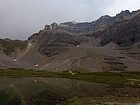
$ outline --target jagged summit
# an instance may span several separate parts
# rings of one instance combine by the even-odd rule
[[[130,19],[139,14],[140,13],[139,9],[138,11],[134,11],[130,12],[129,10],[124,10],[126,11],[121,11],[120,13],[113,17],[112,17],[108,15],[101,16],[100,18],[95,21],[90,22],[78,23],[74,21],[61,23],[59,24],[55,23],[55,22],[50,25],[46,25],[45,28],[47,30],[63,31],[66,31],[72,33],[87,33],[97,31],[106,29],[114,24],[116,23],[114,22],[121,22],[121,21]]]
[[[129,71],[136,71],[140,70],[140,55],[139,57],[140,51],[140,10],[130,12],[127,10],[121,12],[114,17],[108,16],[110,15],[105,15],[94,21],[90,22],[76,23],[78,22],[66,22],[58,24],[54,22],[50,25],[46,25],[44,29],[39,31],[39,32],[34,34],[29,37],[26,43],[27,47],[21,50],[17,47],[13,47],[9,56],[12,57],[19,58],[13,61],[18,63],[18,61],[30,64],[29,66],[33,66],[35,68],[45,69],[49,70],[58,71],[69,70],[80,69],[80,68],[91,71]],[[7,47],[1,48],[3,50],[4,48],[8,50],[9,44]],[[0,61],[0,64],[4,65],[3,61]],[[3,57],[4,61],[8,59]],[[0,56],[4,56],[3,52]],[[13,65],[16,63],[11,63]],[[4,43],[3,45],[5,45],[5,41]],[[8,61],[11,62],[13,60]]]
[[[104,46],[111,42],[115,43],[121,46],[129,46],[137,42],[139,42],[135,40],[139,40],[139,22],[138,24],[140,18],[139,17],[140,13],[139,10],[134,12],[129,12],[129,10],[125,10],[113,17],[111,17],[108,15],[103,16],[96,20],[97,21],[81,23],[71,22],[66,22],[58,24],[56,23],[55,22],[50,25],[46,25],[44,30],[43,30],[38,33],[34,34],[30,37],[29,36],[29,40],[41,40],[38,42],[44,43],[40,45],[42,46],[47,45],[45,46],[51,45],[51,47],[53,47],[52,43],[57,43],[57,46],[62,45],[69,47],[72,46],[77,46],[77,44],[81,44],[86,42],[89,41],[89,37],[101,38],[101,40],[98,45],[103,46]],[[38,50],[40,51],[44,53],[45,53],[46,50]],[[49,41],[50,39],[51,41],[51,42]],[[63,46],[62,50],[64,48]],[[58,43],[59,41],[59,45]]]
[[[98,19],[108,19],[112,18],[108,15],[103,15],[105,16],[102,16]]]
[[[130,15],[131,14],[129,10],[124,10],[126,11],[120,11],[122,12],[116,15],[118,17],[125,17]]]

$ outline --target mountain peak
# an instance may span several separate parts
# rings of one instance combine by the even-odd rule
[[[109,19],[111,17],[108,15],[103,15],[105,16],[102,16],[98,19]]]
[[[120,13],[115,16],[117,17],[125,17],[130,15],[131,14],[129,10],[124,10],[126,11],[121,11]]]
[[[66,22],[58,24],[54,22],[54,23],[45,26],[45,29],[38,32],[29,37],[27,42],[14,41],[0,40],[0,53],[7,54],[1,57],[3,57],[7,55],[13,58],[15,58],[7,61],[0,60],[0,66],[4,64],[7,68],[8,63],[12,65],[9,67],[15,67],[15,65],[11,62],[18,63],[19,67],[22,67],[19,61],[25,63],[29,63],[33,68],[42,69],[52,70],[57,71],[68,70],[72,70],[82,68],[83,70],[94,71],[123,71],[129,71],[136,70],[136,71],[140,70],[140,65],[139,67],[140,62],[139,58],[140,46],[140,11],[134,11],[130,13],[128,10],[125,10],[113,17],[106,15],[101,17],[95,21],[91,22],[78,23],[74,22]],[[134,64],[135,68],[131,68],[131,64]],[[6,59],[8,58],[3,58]]]

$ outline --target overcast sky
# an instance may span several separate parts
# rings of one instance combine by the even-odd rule
[[[4,38],[21,39],[26,39],[31,35],[36,32],[37,32],[42,29],[43,29],[46,24],[51,24],[52,22],[56,22],[58,23],[68,21],[72,21],[81,22],[88,21],[88,22],[96,20],[98,18],[103,15],[109,15],[113,16],[121,11],[126,9],[131,11],[140,9],[140,0],[0,0],[0,38]]]

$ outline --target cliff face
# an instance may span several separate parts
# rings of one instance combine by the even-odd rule
[[[133,45],[134,43],[138,43],[140,40],[140,11],[134,11],[130,13],[127,9],[126,11],[122,11],[122,12],[113,17],[111,17],[107,15],[101,17],[97,20],[92,22],[83,23],[69,22],[61,23],[58,25],[57,23],[53,23],[50,25],[46,25],[44,30],[42,30],[38,33],[32,35],[28,40],[35,41],[38,46],[38,52],[42,54],[44,54],[50,56],[60,53],[67,50],[71,47],[75,47],[82,44],[89,42],[94,41],[98,38],[102,39],[101,40],[98,44],[100,46],[104,46],[112,42],[122,47],[125,47]]]
[[[39,32],[32,35],[28,38],[28,41],[24,42],[8,40],[0,40],[0,47],[2,52],[1,54],[3,61],[1,59],[0,64],[6,66],[6,62],[10,62],[11,66],[18,67],[28,67],[40,69],[46,69],[52,71],[75,70],[75,69],[84,70],[95,72],[100,71],[140,71],[140,10],[131,12],[127,10],[120,13],[113,17],[106,15],[101,17],[95,21],[91,22],[78,23],[73,21],[71,22],[59,23],[61,24],[53,23],[50,25],[46,25],[44,29],[39,31]],[[6,56],[7,55],[11,57],[15,54],[16,61]],[[25,48],[19,48],[23,46]]]
[[[117,43],[120,46],[125,47],[133,45],[135,43],[136,43],[140,42],[140,14],[136,16],[129,20],[127,20],[113,24],[115,25],[106,30],[104,30],[103,35],[103,37],[101,34],[102,40],[101,42],[102,46],[103,46],[111,42]]]

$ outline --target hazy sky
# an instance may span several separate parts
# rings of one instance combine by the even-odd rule
[[[4,38],[21,39],[26,39],[31,35],[36,32],[37,32],[42,29],[43,29],[46,24],[51,24],[52,22],[56,22],[58,23],[68,21],[84,22],[85,21],[93,21],[103,15],[109,15],[113,16],[118,13],[122,11],[127,9],[131,11],[140,9],[140,0],[0,0],[0,38]]]

